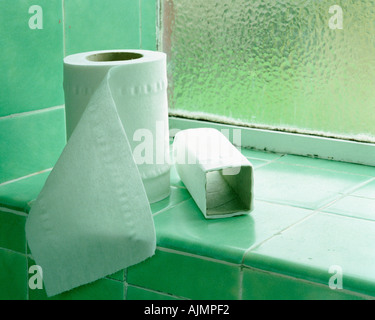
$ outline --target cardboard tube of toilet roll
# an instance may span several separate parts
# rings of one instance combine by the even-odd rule
[[[200,128],[198,129],[191,129],[178,132],[175,137],[173,146],[174,152],[174,159],[177,171],[182,181],[185,185],[203,214],[208,219],[230,217],[249,213],[253,208],[253,169],[251,164],[229,141],[222,133],[215,129],[207,128]]]

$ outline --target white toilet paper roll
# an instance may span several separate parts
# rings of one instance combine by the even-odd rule
[[[28,244],[35,262],[42,269],[45,288],[48,296],[53,296],[99,279],[145,260],[155,254],[156,238],[150,203],[166,197],[169,192],[169,164],[161,158],[168,159],[169,154],[168,123],[167,111],[165,53],[142,51],[125,52],[121,51],[87,53],[70,56],[65,59],[65,86],[68,142],[55,165],[38,197],[31,208],[25,227]],[[148,161],[142,163],[143,153],[150,154]]]
[[[75,54],[64,58],[64,85],[67,135],[68,141],[88,103],[103,80],[109,74],[109,84],[116,107],[133,152],[134,159],[137,165],[150,203],[159,201],[167,197],[170,191],[169,139],[166,65],[166,54],[159,52],[140,50],[114,50],[110,51],[98,51]],[[125,66],[121,68],[116,70],[116,66]]]

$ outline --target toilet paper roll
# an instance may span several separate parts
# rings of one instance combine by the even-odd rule
[[[167,121],[165,53],[142,51],[106,51],[74,55],[65,59],[64,87],[66,94],[66,108],[68,142],[29,213],[26,225],[26,235],[33,258],[42,269],[45,288],[49,297],[91,282],[140,262],[153,255],[156,247],[156,237],[148,196],[151,201],[165,197],[169,192],[169,164],[157,159],[160,163],[144,163],[133,154],[143,155],[142,151],[149,152],[157,158],[157,149],[164,149],[161,154],[168,153],[169,144],[166,135],[168,131]],[[137,139],[141,141],[140,146],[136,144]]]
[[[125,67],[120,70],[112,70],[109,79],[112,96],[117,108],[118,113],[128,138],[150,202],[154,203],[167,197],[170,192],[170,167],[168,163],[169,151],[168,110],[167,94],[166,57],[164,53],[144,50],[135,50],[129,51],[116,50],[112,51],[100,51],[81,53],[69,56],[64,59],[64,83],[66,118],[67,138],[69,139],[82,114],[90,99],[104,78],[113,67],[121,65]]]

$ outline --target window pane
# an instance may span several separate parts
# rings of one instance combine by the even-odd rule
[[[298,0],[163,0],[163,49],[169,56],[168,70],[170,85],[169,100],[172,113],[220,117],[231,122],[238,121],[252,126],[310,133],[375,142],[375,1],[369,0]]]

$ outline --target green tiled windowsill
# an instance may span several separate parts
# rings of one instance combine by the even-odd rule
[[[287,155],[275,154],[243,149],[243,154],[252,162],[255,169],[254,178],[255,210],[249,215],[217,220],[205,220],[173,168],[171,179],[171,197],[151,206],[156,227],[158,248],[155,256],[137,265],[110,276],[86,287],[78,288],[62,298],[69,299],[93,299],[97,298],[138,299],[375,299],[375,252],[372,247],[375,237],[375,168],[352,164]],[[11,210],[3,209],[0,218],[8,219],[5,224],[0,224],[0,234],[14,235],[0,238],[0,260],[6,265],[24,256],[31,258],[25,251],[24,222],[28,215],[16,214]],[[12,186],[0,184],[0,194],[7,194],[9,199],[1,204],[27,210],[27,205],[39,192],[48,173],[37,177],[33,176],[13,182]],[[331,266],[339,266],[342,270],[344,288],[333,290],[329,286]],[[27,296],[31,299],[45,299],[44,293],[29,292]],[[24,291],[17,294],[12,291],[11,296],[24,296]]]

